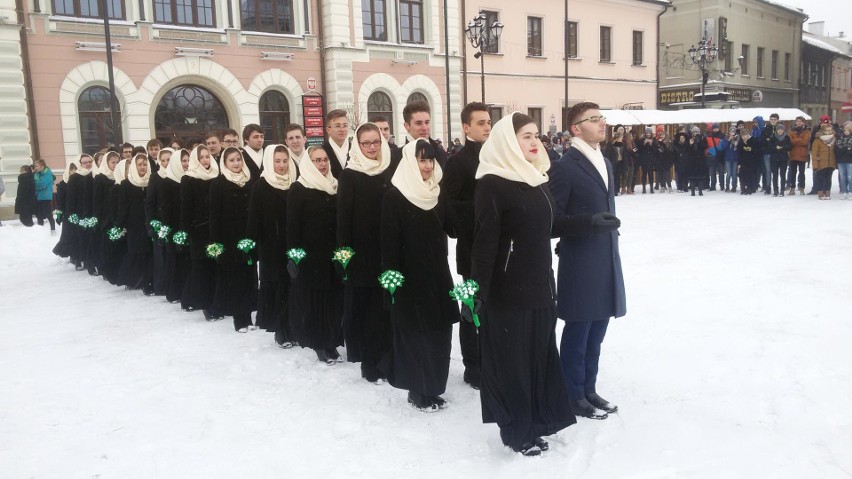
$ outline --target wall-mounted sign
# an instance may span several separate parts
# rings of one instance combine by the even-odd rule
[[[321,146],[324,142],[324,113],[322,103],[322,95],[311,94],[309,95],[303,95],[302,99],[303,109],[303,116],[305,123],[305,130],[307,141],[307,146]]]
[[[754,90],[751,96],[753,102],[758,103],[762,102],[763,100],[763,95],[762,91],[758,90]]]
[[[690,102],[694,100],[694,95],[700,92],[698,89],[687,89],[683,90],[660,91],[660,96],[659,103],[666,105],[674,103]]]
[[[734,88],[726,87],[725,90],[726,92],[730,93],[729,100],[733,100],[741,102],[752,102],[752,90],[747,88]]]
[[[308,77],[306,81],[307,90],[310,91],[316,91],[317,85],[317,80],[313,77]]]

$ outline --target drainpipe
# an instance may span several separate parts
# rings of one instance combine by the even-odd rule
[[[467,82],[467,66],[466,53],[467,39],[465,38],[461,43],[462,50],[461,55],[463,76],[462,74],[462,105],[467,105],[468,101]],[[460,17],[462,22],[461,30],[464,35],[464,28],[467,16],[466,9],[466,0],[461,0],[461,13]]]
[[[317,13],[316,18],[318,21],[318,35],[320,59],[320,82],[322,86],[322,102],[324,114],[328,112],[327,105],[327,96],[328,92],[326,76],[325,48],[324,29],[324,20],[322,4],[324,0],[317,0]]]
[[[660,20],[662,15],[666,13],[668,8],[669,8],[670,4],[666,4],[662,12],[660,12],[657,16],[656,47],[657,51],[656,72],[656,95],[654,103],[655,109],[659,109],[660,87],[659,83],[660,81],[660,35]]]
[[[30,56],[28,50],[27,34],[26,30],[25,21],[23,0],[16,0],[17,21],[20,27],[20,40],[22,60],[22,70],[27,101],[28,117],[31,136],[31,143],[33,156],[33,160],[41,158],[39,145],[38,130],[32,84],[32,75],[30,65]],[[38,10],[38,1],[36,1],[36,7]]]
[[[447,136],[447,145],[452,145],[452,134],[451,123],[452,119],[451,112],[450,87],[450,80],[449,37],[448,14],[448,0],[444,0],[443,4],[444,14],[444,31],[445,53],[445,70],[446,92],[447,128],[446,126]]]

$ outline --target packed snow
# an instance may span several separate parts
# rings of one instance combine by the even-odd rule
[[[836,478],[852,476],[852,361],[849,280],[852,269],[852,201],[819,201],[813,196],[778,197],[709,192],[703,197],[675,194],[621,196],[616,201],[622,224],[620,242],[627,289],[628,316],[611,321],[602,356],[598,392],[620,408],[604,422],[584,419],[550,439],[552,449],[536,459],[523,457],[502,446],[496,425],[481,423],[478,393],[466,386],[456,336],[446,395],[450,408],[428,415],[410,408],[403,391],[362,381],[357,364],[324,365],[310,350],[277,348],[269,332],[235,333],[229,320],[206,323],[200,312],[186,313],[164,300],[118,289],[50,254],[56,239],[43,227],[26,228],[9,221],[0,230],[0,259],[3,332],[0,336],[0,478],[261,478],[284,477],[635,478],[802,477]]]

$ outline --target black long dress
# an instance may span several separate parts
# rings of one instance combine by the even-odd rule
[[[102,268],[104,270],[103,275],[111,284],[118,286],[123,286],[122,279],[119,274],[120,268],[127,251],[127,240],[126,235],[115,241],[109,240],[107,237],[108,245],[106,248]],[[106,215],[109,219],[109,228],[118,227],[117,222],[119,211],[119,200],[121,188],[121,184],[127,180],[123,180],[123,182],[111,185],[109,192],[109,200]]]
[[[292,331],[289,320],[289,301],[290,279],[286,269],[287,259],[287,201],[290,189],[282,190],[269,185],[266,178],[260,178],[253,187],[250,199],[247,229],[247,236],[255,240],[259,261],[259,273],[258,308],[256,318],[258,327],[275,334],[276,343],[281,344],[292,341]]]
[[[440,201],[436,207],[427,211],[415,206],[395,188],[391,188],[384,196],[381,219],[382,270],[392,269],[401,272],[405,278],[403,286],[396,290],[390,312],[393,334],[393,359],[388,376],[390,384],[395,387],[428,396],[437,396],[444,393],[449,371],[453,324],[459,321],[458,305],[447,295],[453,286],[448,263],[448,247],[446,231],[450,225],[448,211],[444,201]]]
[[[555,282],[553,276],[550,238],[560,236],[565,232],[554,224],[552,201],[547,184],[536,187],[487,174],[478,183],[475,198],[476,223],[473,243],[471,277],[479,283],[483,306],[480,316],[481,364],[482,383],[480,392],[483,422],[499,424],[502,442],[517,451],[539,437],[553,434],[576,422],[571,406],[556,344]]]
[[[53,250],[54,254],[62,258],[69,258],[75,242],[74,233],[70,225],[67,221],[68,216],[67,209],[67,182],[61,181],[57,184],[56,205],[57,209],[63,213],[57,221],[61,226],[61,230],[59,239]]]
[[[181,178],[181,191],[180,229],[188,234],[191,264],[189,276],[183,295],[182,302],[187,310],[207,310],[208,319],[217,316],[218,312],[210,310],[216,281],[216,262],[206,256],[205,248],[209,243],[209,191],[212,180],[203,180],[186,175]]]
[[[384,194],[391,186],[392,170],[388,168],[380,174],[372,176],[347,168],[340,173],[337,197],[337,247],[351,247],[355,253],[348,265],[344,289],[343,327],[348,362],[361,362],[362,376],[371,381],[387,377],[387,371],[390,365],[392,350],[392,337],[389,313],[383,306],[383,291],[377,279],[382,272],[381,255],[381,243],[376,236],[381,226],[381,205]]]
[[[148,236],[153,239],[151,260],[152,264],[152,290],[155,295],[165,295],[165,260],[166,250],[165,241],[159,239],[150,222],[156,220],[162,222],[162,220],[159,216],[159,190],[164,180],[158,173],[152,173],[150,179],[146,194],[145,203],[145,212],[146,228]]]
[[[336,197],[320,190],[307,188],[298,181],[291,186],[287,202],[287,247],[305,249],[306,256],[298,265],[299,273],[296,279],[291,282],[289,312],[294,339],[303,347],[319,350],[335,348],[343,344],[341,324],[343,289],[339,278],[336,274],[331,259],[335,247]]]
[[[142,289],[144,294],[152,294],[152,277],[151,264],[152,242],[147,232],[145,217],[144,205],[147,187],[140,187],[132,184],[128,179],[119,184],[119,197],[117,213],[115,222],[117,227],[126,229],[127,251],[123,258],[119,272],[119,282],[129,289]]]
[[[25,226],[33,226],[33,215],[36,214],[36,194],[34,174],[31,172],[23,173],[18,176],[18,187],[14,207],[14,212],[19,215],[20,222]]]
[[[115,273],[104,268],[110,241],[107,236],[107,232],[112,226],[112,219],[109,214],[109,206],[110,191],[115,182],[102,174],[95,177],[93,181],[92,205],[91,216],[97,218],[98,222],[94,230],[90,250],[88,257],[88,262],[97,269],[100,274],[109,281],[115,279],[106,276]]]
[[[252,258],[252,265],[248,264],[250,257],[236,247],[238,242],[246,237],[246,229],[250,194],[253,181],[240,186],[221,175],[211,181],[209,196],[210,212],[210,234],[209,243],[221,243],[225,250],[217,259],[217,275],[213,303],[213,309],[222,314],[233,316],[234,328],[238,330],[252,325],[251,312],[257,309],[257,268]]]
[[[66,194],[66,207],[65,216],[66,224],[71,232],[73,240],[70,252],[71,261],[78,269],[82,269],[87,251],[89,240],[89,235],[83,228],[67,221],[72,215],[76,215],[78,220],[82,220],[90,216],[91,201],[91,174],[85,176],[78,174],[72,174],[69,179]]]
[[[186,285],[190,269],[189,251],[186,247],[173,244],[171,236],[180,229],[181,195],[181,184],[167,177],[160,185],[158,189],[157,214],[161,222],[170,228],[171,232],[170,237],[166,242],[165,251],[164,292],[168,301],[174,303],[180,301],[182,308],[186,309],[187,305],[182,300],[183,291]]]

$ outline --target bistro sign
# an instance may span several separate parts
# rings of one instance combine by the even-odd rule
[[[695,101],[695,95],[699,94],[700,89],[686,89],[682,90],[660,91],[660,104],[667,105],[674,103],[690,102]],[[733,88],[727,87],[724,91],[729,94],[727,99],[741,102],[742,103],[748,103],[755,101],[753,97],[753,90],[746,88]],[[707,91],[707,96],[714,95],[714,92]]]

